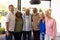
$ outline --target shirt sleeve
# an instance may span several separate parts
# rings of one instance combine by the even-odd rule
[[[53,25],[53,39],[55,39],[57,30],[56,27],[56,20],[54,20]]]
[[[38,25],[39,27],[40,20],[40,16],[38,16]]]
[[[22,18],[24,19],[24,14],[22,14]]]
[[[10,15],[8,13],[6,17],[6,22],[9,22],[10,18]]]

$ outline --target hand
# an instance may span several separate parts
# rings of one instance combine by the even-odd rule
[[[39,29],[39,26],[37,24],[36,29]]]
[[[9,32],[6,32],[6,35],[9,36],[10,35]]]
[[[53,40],[55,39],[50,39]]]

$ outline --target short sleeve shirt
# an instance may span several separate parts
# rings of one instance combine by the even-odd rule
[[[6,17],[6,22],[9,22],[9,30],[7,31],[14,31],[15,23],[15,14],[9,13],[8,13]]]

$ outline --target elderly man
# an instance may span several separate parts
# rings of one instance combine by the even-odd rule
[[[28,10],[27,8],[25,14],[23,14],[23,40],[26,40],[27,35],[28,36],[28,40],[31,40],[31,30],[32,28],[31,23],[32,25],[31,20],[31,16],[29,8]]]
[[[37,12],[38,12],[37,8],[34,8],[33,10],[33,14],[34,13],[32,17],[33,25],[33,32],[34,40],[39,40],[40,36],[39,37],[40,34],[39,23],[40,16],[39,15]]]

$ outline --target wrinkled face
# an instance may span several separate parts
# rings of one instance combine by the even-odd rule
[[[26,14],[29,15],[30,14],[30,10],[28,9],[26,9]]]
[[[33,13],[37,13],[38,9],[37,11],[37,8],[34,8],[33,11]]]
[[[16,17],[21,17],[19,16],[23,14],[21,12],[17,12],[16,15]]]
[[[9,9],[9,11],[13,12],[14,11],[14,7],[12,6],[10,6]]]
[[[20,17],[20,13],[15,14],[19,17]]]
[[[41,14],[40,15],[41,19],[45,19],[45,15],[43,13]]]

